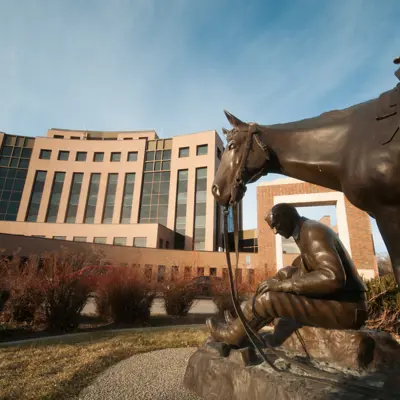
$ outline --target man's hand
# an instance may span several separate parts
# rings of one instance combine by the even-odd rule
[[[281,281],[274,279],[270,279],[261,283],[258,287],[256,292],[256,296],[264,294],[269,291],[287,292],[291,292],[293,290],[292,285],[291,279],[288,279]]]
[[[257,288],[256,292],[256,296],[264,294],[269,291],[273,291],[277,286],[279,283],[279,281],[275,279],[268,279],[267,281],[261,282]]]

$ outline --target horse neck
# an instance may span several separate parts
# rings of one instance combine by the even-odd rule
[[[271,153],[271,164],[267,172],[277,173],[290,177],[329,188],[335,190],[340,190],[341,187],[339,179],[340,163],[340,149],[342,146],[345,130],[337,126],[324,127],[310,130],[287,128],[283,124],[276,128],[273,126],[266,126],[262,127],[261,138],[263,142],[268,148]],[[331,146],[332,141],[337,145]]]

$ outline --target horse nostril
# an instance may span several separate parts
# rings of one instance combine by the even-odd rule
[[[212,187],[212,194],[215,196],[220,196],[220,194],[218,186],[214,184]]]

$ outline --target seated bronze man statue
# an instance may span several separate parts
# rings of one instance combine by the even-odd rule
[[[275,233],[287,238],[293,237],[300,250],[300,262],[288,267],[280,269],[276,275],[260,284],[253,299],[242,306],[243,313],[253,329],[257,331],[277,318],[284,318],[293,320],[303,325],[321,327],[329,329],[359,329],[365,322],[367,313],[366,292],[366,287],[360,277],[352,260],[338,236],[332,229],[320,222],[301,217],[293,206],[286,204],[278,204],[266,215],[265,220]],[[228,344],[239,346],[245,337],[245,332],[240,319],[227,318],[227,324],[218,323],[213,317],[206,321],[213,340],[224,342]]]

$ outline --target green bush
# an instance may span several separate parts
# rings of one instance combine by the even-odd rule
[[[369,280],[365,282],[368,289],[367,295],[368,299],[368,316],[367,327],[373,329],[378,329],[397,334],[400,334],[400,298],[397,291],[397,285],[394,278],[394,274],[390,273],[381,277]]]

